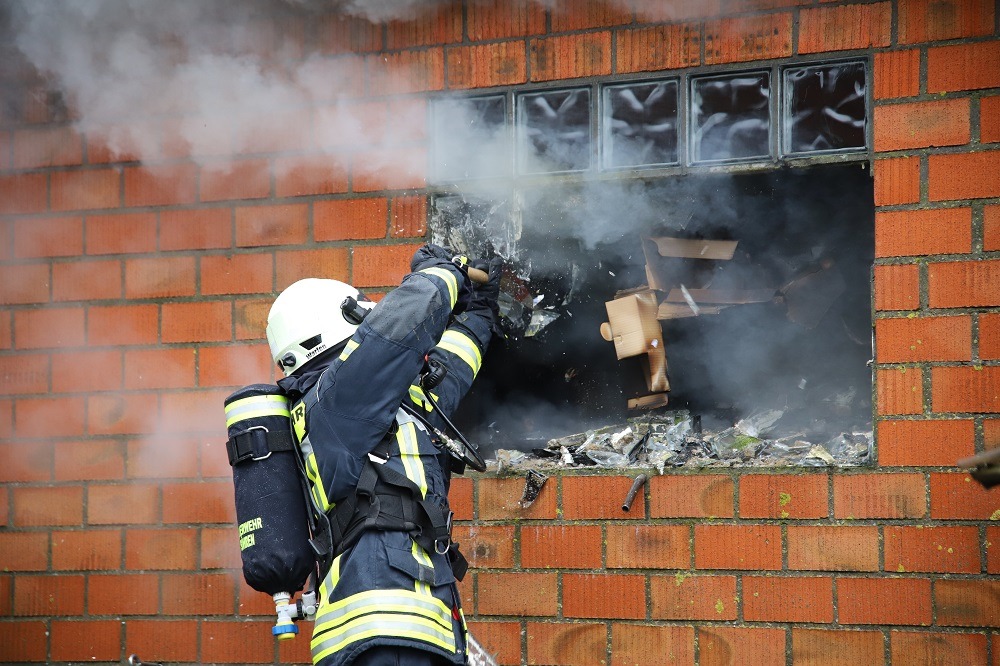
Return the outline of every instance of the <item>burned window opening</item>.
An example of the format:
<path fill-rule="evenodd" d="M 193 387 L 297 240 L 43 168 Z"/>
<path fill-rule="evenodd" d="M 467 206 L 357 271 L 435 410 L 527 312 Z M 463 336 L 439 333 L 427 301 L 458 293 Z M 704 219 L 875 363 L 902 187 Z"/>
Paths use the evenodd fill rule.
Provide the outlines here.
<path fill-rule="evenodd" d="M 751 174 L 701 174 L 667 179 L 535 184 L 497 196 L 440 194 L 432 200 L 431 239 L 479 256 L 498 254 L 508 259 L 502 287 L 506 342 L 492 345 L 480 376 L 459 413 L 460 422 L 490 455 L 508 464 L 557 465 L 856 465 L 870 462 L 872 421 L 870 272 L 873 261 L 873 187 L 868 169 L 855 165 L 827 165 Z M 658 359 L 645 354 L 618 359 L 614 343 L 601 338 L 601 326 L 609 320 L 608 302 L 651 286 L 661 334 L 655 346 L 664 356 L 669 393 L 650 381 Z M 667 406 L 629 410 L 629 402 L 663 394 Z M 652 259 L 665 264 L 646 271 Z M 701 251 L 713 258 L 694 258 Z"/>

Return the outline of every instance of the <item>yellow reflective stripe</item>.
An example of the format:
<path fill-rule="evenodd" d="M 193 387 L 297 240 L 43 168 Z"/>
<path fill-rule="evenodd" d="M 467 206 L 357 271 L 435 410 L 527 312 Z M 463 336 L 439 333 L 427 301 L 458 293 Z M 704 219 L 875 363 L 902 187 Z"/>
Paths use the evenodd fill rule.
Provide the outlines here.
<path fill-rule="evenodd" d="M 434 568 L 433 562 L 427 553 L 420 545 L 413 541 L 411 544 L 411 553 L 417 563 L 433 570 Z M 415 591 L 422 594 L 431 595 L 431 588 L 429 584 L 416 579 L 415 584 Z"/>
<path fill-rule="evenodd" d="M 316 623 L 337 623 L 338 619 L 375 609 L 385 609 L 396 608 L 401 612 L 416 613 L 437 620 L 445 627 L 450 627 L 451 610 L 444 602 L 433 596 L 429 597 L 404 589 L 378 589 L 360 592 L 324 606 L 319 609 L 316 616 Z M 326 619 L 326 615 L 335 615 L 334 619 Z"/>
<path fill-rule="evenodd" d="M 412 422 L 402 423 L 396 433 L 396 437 L 399 447 L 402 461 L 406 475 L 420 489 L 422 498 L 426 496 L 427 484 L 424 467 L 420 458 L 415 427 Z"/>
<path fill-rule="evenodd" d="M 311 482 L 310 490 L 316 503 L 324 512 L 329 510 L 330 505 L 316 461 L 315 454 L 311 453 L 306 457 L 305 464 L 307 476 Z"/>
<path fill-rule="evenodd" d="M 472 370 L 474 376 L 477 374 L 482 364 L 482 358 L 480 350 L 473 340 L 468 336 L 453 329 L 449 329 L 444 332 L 440 341 L 437 346 L 454 354 L 460 358 L 469 365 Z"/>
<path fill-rule="evenodd" d="M 339 357 L 339 361 L 345 361 L 351 354 L 359 345 L 359 343 L 353 339 L 349 339 L 345 347 L 341 353 Z"/>
<path fill-rule="evenodd" d="M 306 438 L 305 415 L 305 404 L 302 401 L 291 410 L 291 418 L 294 432 L 297 439 L 300 443 Z"/>
<path fill-rule="evenodd" d="M 225 406 L 225 413 L 227 420 L 227 428 L 240 421 L 261 416 L 289 416 L 288 401 L 284 396 L 274 395 L 265 395 L 263 396 L 253 396 L 235 401 Z"/>
<path fill-rule="evenodd" d="M 442 279 L 445 283 L 448 289 L 450 297 L 450 304 L 453 308 L 457 302 L 458 292 L 458 284 L 456 276 L 451 272 L 446 269 L 438 267 L 431 267 L 418 272 L 436 276 Z"/>
<path fill-rule="evenodd" d="M 330 633 L 314 636 L 311 645 L 313 663 L 320 663 L 325 658 L 352 643 L 375 637 L 387 636 L 405 638 L 429 643 L 454 654 L 457 650 L 453 632 L 443 632 L 431 621 L 420 617 L 407 614 L 395 614 L 387 612 L 374 612 L 347 623 L 343 628 Z"/>
<path fill-rule="evenodd" d="M 424 410 L 429 412 L 433 410 L 433 405 L 431 401 L 436 402 L 440 399 L 434 392 L 429 393 L 425 393 L 422 388 L 416 385 L 411 385 L 409 388 L 409 395 L 412 402 L 419 406 L 423 407 Z M 429 395 L 430 400 L 427 399 Z"/>
<path fill-rule="evenodd" d="M 329 571 L 320 586 L 319 592 L 321 599 L 326 599 L 339 582 L 340 574 L 340 562 L 343 554 L 336 556 L 332 563 Z"/>

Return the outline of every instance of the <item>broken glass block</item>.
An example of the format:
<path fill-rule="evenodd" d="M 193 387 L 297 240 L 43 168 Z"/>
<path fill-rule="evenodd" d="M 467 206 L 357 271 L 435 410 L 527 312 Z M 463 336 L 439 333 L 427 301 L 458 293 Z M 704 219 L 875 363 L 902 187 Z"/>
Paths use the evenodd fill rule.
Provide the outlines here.
<path fill-rule="evenodd" d="M 516 98 L 518 145 L 518 165 L 520 173 L 537 173 L 586 170 L 591 165 L 591 128 L 590 89 L 578 89 L 519 94 Z"/>
<path fill-rule="evenodd" d="M 691 86 L 691 156 L 693 162 L 722 161 L 766 157 L 770 156 L 770 120 L 769 113 L 770 91 L 769 72 L 752 72 L 730 75 L 693 78 Z"/>
<path fill-rule="evenodd" d="M 603 166 L 609 168 L 674 164 L 678 162 L 677 140 L 678 116 L 678 84 L 676 80 L 634 84 L 607 86 L 603 89 L 604 103 L 603 127 L 604 131 Z"/>
<path fill-rule="evenodd" d="M 505 95 L 494 95 L 489 97 L 449 98 L 437 100 L 432 104 L 433 131 L 431 141 L 432 174 L 437 181 L 447 181 L 494 177 L 509 175 L 511 170 L 511 154 L 509 136 L 506 128 L 507 122 Z"/>
<path fill-rule="evenodd" d="M 784 131 L 783 148 L 785 153 L 808 153 L 853 150 L 863 150 L 866 145 L 866 79 L 864 62 L 854 62 L 789 68 L 784 71 Z"/>

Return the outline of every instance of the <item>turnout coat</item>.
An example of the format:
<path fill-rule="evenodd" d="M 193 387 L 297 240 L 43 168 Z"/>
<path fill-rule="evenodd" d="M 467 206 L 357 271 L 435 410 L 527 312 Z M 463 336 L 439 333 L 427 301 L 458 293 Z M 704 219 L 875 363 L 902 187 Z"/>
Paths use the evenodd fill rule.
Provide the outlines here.
<path fill-rule="evenodd" d="M 339 354 L 316 369 L 278 381 L 292 399 L 292 420 L 316 512 L 332 515 L 337 505 L 355 496 L 359 478 L 366 466 L 381 464 L 412 482 L 423 501 L 437 506 L 449 517 L 447 496 L 452 458 L 433 443 L 424 426 L 399 408 L 404 400 L 419 408 L 431 423 L 439 425 L 438 410 L 450 415 L 469 389 L 481 365 L 493 322 L 493 313 L 487 305 L 473 301 L 466 311 L 454 317 L 453 312 L 468 278 L 452 263 L 442 259 L 411 273 L 369 313 Z M 311 647 L 313 663 L 324 666 L 348 664 L 364 650 L 377 646 L 405 646 L 435 653 L 457 664 L 466 664 L 467 632 L 447 543 L 441 548 L 423 548 L 407 531 L 365 530 L 354 544 L 323 567 Z M 425 394 L 416 381 L 428 358 L 443 363 L 448 370 L 442 382 Z"/>

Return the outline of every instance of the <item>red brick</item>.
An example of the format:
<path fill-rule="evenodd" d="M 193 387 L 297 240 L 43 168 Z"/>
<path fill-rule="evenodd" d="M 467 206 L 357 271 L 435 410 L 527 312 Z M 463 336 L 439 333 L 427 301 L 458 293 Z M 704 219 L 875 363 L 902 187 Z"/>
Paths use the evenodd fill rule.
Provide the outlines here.
<path fill-rule="evenodd" d="M 121 654 L 121 637 L 123 623 L 119 620 L 91 620 L 85 621 L 63 620 L 52 620 L 50 633 L 51 655 L 52 661 L 99 661 L 110 662 L 117 661 Z"/>
<path fill-rule="evenodd" d="M 649 482 L 650 506 L 650 518 L 726 518 L 734 516 L 734 483 L 730 476 L 714 475 L 665 475 L 653 477 Z"/>
<path fill-rule="evenodd" d="M 403 237 L 416 237 L 421 238 L 427 235 L 427 201 L 425 196 L 393 197 L 391 204 L 390 226 L 389 235 L 394 238 Z"/>
<path fill-rule="evenodd" d="M 237 247 L 247 247 L 302 244 L 308 239 L 309 214 L 308 206 L 304 204 L 244 207 L 235 208 L 235 237 Z"/>
<path fill-rule="evenodd" d="M 373 55 L 365 58 L 368 74 L 368 95 L 375 97 L 391 94 L 395 95 L 429 91 L 442 90 L 444 86 L 444 55 L 441 47 L 432 49 Z"/>
<path fill-rule="evenodd" d="M 622 73 L 646 71 L 659 71 L 700 65 L 701 51 L 701 36 L 700 27 L 695 24 L 675 24 L 636 29 L 623 29 L 616 32 L 615 67 L 617 72 Z"/>
<path fill-rule="evenodd" d="M 48 264 L 21 264 L 17 265 L 0 266 L 0 284 L 3 284 L 3 288 L 0 292 L 0 304 L 19 304 L 48 302 L 49 298 L 50 281 Z"/>
<path fill-rule="evenodd" d="M 202 201 L 237 200 L 263 198 L 269 196 L 271 189 L 269 166 L 267 161 L 254 159 L 210 164 L 201 168 L 200 177 L 200 197 Z"/>
<path fill-rule="evenodd" d="M 0 482 L 27 482 L 48 481 L 52 480 L 53 454 L 53 444 L 46 442 L 11 442 L 0 446 Z M 11 433 L 7 432 L 5 439 L 11 439 Z M 9 404 L 7 410 L 9 412 Z"/>
<path fill-rule="evenodd" d="M 65 531 L 52 531 L 51 554 L 53 571 L 93 571 L 119 569 L 122 564 L 122 541 L 120 529 L 106 530 L 89 527 L 83 530 Z"/>
<path fill-rule="evenodd" d="M 323 151 L 327 161 L 346 162 L 352 148 L 370 148 L 375 145 L 384 146 L 387 142 L 390 120 L 389 105 L 387 100 L 365 101 L 341 103 L 334 106 L 322 107 L 316 110 L 317 135 L 316 140 L 317 147 Z M 415 122 L 411 118 L 402 117 L 392 119 L 401 124 Z M 345 127 L 349 128 L 348 132 L 343 131 Z"/>
<path fill-rule="evenodd" d="M 66 398 L 22 398 L 17 401 L 15 409 L 15 434 L 20 437 L 44 438 L 57 437 L 77 437 L 84 434 L 84 425 L 85 403 L 83 397 L 68 397 Z"/>
<path fill-rule="evenodd" d="M 13 133 L 13 167 L 18 170 L 45 167 L 78 165 L 82 163 L 83 146 L 82 137 L 71 127 L 50 127 L 37 129 L 24 129 Z"/>
<path fill-rule="evenodd" d="M 972 251 L 972 216 L 969 207 L 916 211 L 881 211 L 876 213 L 875 228 L 875 252 L 877 257 L 883 257 L 967 253 Z"/>
<path fill-rule="evenodd" d="M 754 17 L 726 18 L 705 24 L 705 64 L 714 64 L 786 57 L 792 54 L 792 13 L 780 13 Z"/>
<path fill-rule="evenodd" d="M 713 626 L 715 627 L 698 627 L 700 666 L 720 666 L 732 664 L 759 664 L 776 665 L 784 663 L 786 648 L 786 638 L 784 629 Z"/>
<path fill-rule="evenodd" d="M 383 48 L 383 28 L 381 23 L 373 23 L 364 18 L 332 13 L 314 16 L 314 23 L 317 45 L 321 52 L 327 55 L 370 52 L 378 51 Z"/>
<path fill-rule="evenodd" d="M 149 524 L 158 522 L 160 514 L 159 488 L 151 484 L 130 483 L 125 485 L 119 484 L 91 484 L 88 489 L 87 520 L 88 525 L 129 524 Z"/>
<path fill-rule="evenodd" d="M 957 459 L 974 454 L 974 423 L 970 420 L 886 420 L 878 422 L 879 466 L 951 466 Z"/>
<path fill-rule="evenodd" d="M 26 662 L 47 662 L 47 656 L 49 630 L 44 621 L 11 621 L 0 623 L 0 659 L 7 663 Z"/>
<path fill-rule="evenodd" d="M 157 342 L 159 323 L 159 308 L 155 305 L 129 305 L 121 306 L 92 307 L 88 309 L 87 326 L 87 341 L 91 346 L 134 345 L 150 344 Z"/>
<path fill-rule="evenodd" d="M 971 317 L 963 315 L 957 316 L 905 318 L 885 318 L 876 320 L 875 325 L 876 353 L 879 363 L 900 363 L 924 361 L 953 361 L 970 360 L 972 340 Z"/>
<path fill-rule="evenodd" d="M 819 577 L 768 577 L 746 576 L 743 581 L 744 618 L 748 621 L 812 623 L 830 623 L 833 619 L 833 582 L 831 578 Z"/>
<path fill-rule="evenodd" d="M 606 657 L 607 629 L 605 624 L 579 623 L 542 623 L 528 622 L 526 629 L 527 651 L 527 665 L 548 665 L 591 666 L 596 663 L 601 664 L 605 663 Z"/>
<path fill-rule="evenodd" d="M 979 321 L 979 358 L 986 360 L 993 360 L 1000 359 L 1000 314 L 993 313 L 989 314 L 980 314 Z"/>
<path fill-rule="evenodd" d="M 931 369 L 932 401 L 932 411 L 946 413 L 975 413 L 980 412 L 995 413 L 1000 412 L 1000 366 L 966 366 L 964 367 L 937 367 Z"/>
<path fill-rule="evenodd" d="M 499 568 L 508 569 L 514 567 L 514 550 L 515 536 L 514 527 L 509 525 L 484 525 L 480 526 L 455 526 L 452 535 L 453 541 L 460 544 L 462 552 L 468 560 L 470 567 L 495 569 Z"/>
<path fill-rule="evenodd" d="M 798 53 L 806 53 L 859 49 L 889 46 L 891 38 L 892 7 L 890 1 L 871 4 L 857 4 L 835 7 L 827 7 L 801 10 L 800 16 Z"/>
<path fill-rule="evenodd" d="M 215 477 L 231 480 L 232 476 L 232 470 L 228 463 L 228 457 L 224 443 L 215 439 L 201 440 L 198 456 L 200 460 L 200 477 L 206 479 Z"/>
<path fill-rule="evenodd" d="M 980 101 L 980 142 L 985 143 L 1000 142 L 1000 95 L 983 96 Z"/>
<path fill-rule="evenodd" d="M 836 655 L 835 663 L 850 664 L 874 664 L 884 662 L 884 639 L 881 631 L 811 629 L 792 627 L 792 663 L 817 664 L 834 661 L 832 655 Z"/>
<path fill-rule="evenodd" d="M 409 273 L 410 261 L 414 253 L 421 245 L 406 244 L 404 245 L 376 246 L 359 246 L 354 248 L 352 284 L 357 287 L 391 286 L 399 284 L 404 276 Z"/>
<path fill-rule="evenodd" d="M 281 153 L 302 151 L 310 147 L 313 133 L 311 111 L 308 107 L 289 106 L 281 109 L 270 108 L 265 111 L 251 111 L 242 115 L 235 126 L 234 147 L 235 151 L 240 154 Z"/>
<path fill-rule="evenodd" d="M 876 369 L 876 415 L 913 415 L 922 413 L 923 409 L 922 381 L 923 373 L 920 368 L 880 368 Z"/>
<path fill-rule="evenodd" d="M 314 237 L 318 241 L 386 238 L 388 211 L 388 199 L 380 198 L 349 199 L 315 202 L 314 207 Z"/>
<path fill-rule="evenodd" d="M 426 10 L 404 18 L 389 20 L 386 25 L 386 45 L 389 51 L 417 46 L 452 43 L 461 41 L 463 28 L 462 5 L 461 1 L 451 0 L 451 1 L 428 6 Z"/>
<path fill-rule="evenodd" d="M 12 489 L 12 525 L 22 527 L 81 525 L 83 520 L 83 486 L 52 486 L 50 487 L 16 487 Z"/>
<path fill-rule="evenodd" d="M 473 484 L 472 478 L 453 478 L 450 485 L 448 497 L 450 507 L 454 514 L 454 520 L 459 521 L 474 519 Z"/>
<path fill-rule="evenodd" d="M 224 527 L 204 527 L 199 530 L 201 538 L 198 550 L 200 556 L 199 569 L 238 569 L 242 566 L 238 538 L 238 532 L 234 525 Z"/>
<path fill-rule="evenodd" d="M 834 517 L 839 519 L 904 518 L 920 518 L 926 516 L 926 494 L 923 475 L 917 474 L 885 474 L 865 473 L 859 474 L 834 476 Z"/>
<path fill-rule="evenodd" d="M 551 7 L 552 32 L 559 32 L 573 31 L 628 23 L 632 22 L 632 15 L 629 7 L 623 4 L 600 2 L 583 4 L 569 0 L 555 0 Z"/>
<path fill-rule="evenodd" d="M 991 306 L 1000 305 L 1000 260 L 984 260 L 982 261 L 969 261 L 930 263 L 928 267 L 928 284 L 929 304 L 931 308 L 941 308 Z"/>
<path fill-rule="evenodd" d="M 275 253 L 276 289 L 281 290 L 298 280 L 309 277 L 320 277 L 348 281 L 348 251 L 344 248 L 325 248 L 318 250 L 284 251 Z M 259 328 L 258 335 L 262 334 L 265 329 Z M 361 286 L 356 282 L 352 282 L 356 286 Z"/>
<path fill-rule="evenodd" d="M 827 499 L 828 475 L 777 475 L 751 474 L 740 477 L 739 514 L 741 518 L 823 518 L 828 516 Z"/>
<path fill-rule="evenodd" d="M 12 144 L 12 132 L 8 131 L 0 131 L 0 170 L 6 170 L 11 168 L 12 154 L 11 148 Z"/>
<path fill-rule="evenodd" d="M 987 565 L 986 570 L 988 574 L 996 574 L 1000 573 L 1000 526 L 991 526 L 986 528 L 986 561 Z"/>
<path fill-rule="evenodd" d="M 885 550 L 885 571 L 960 573 L 977 573 L 981 570 L 978 529 L 974 527 L 900 526 L 886 526 L 884 530 Z"/>
<path fill-rule="evenodd" d="M 157 574 L 92 574 L 88 578 L 88 600 L 87 605 L 88 613 L 92 615 L 156 615 L 159 607 L 159 589 Z"/>
<path fill-rule="evenodd" d="M 346 166 L 327 156 L 300 156 L 276 159 L 274 163 L 275 193 L 277 197 L 289 197 L 346 192 L 348 188 L 348 178 Z"/>
<path fill-rule="evenodd" d="M 900 51 L 881 51 L 874 54 L 873 93 L 874 99 L 881 99 L 911 97 L 918 95 L 920 90 L 920 51 L 915 49 Z"/>
<path fill-rule="evenodd" d="M 874 149 L 880 152 L 940 146 L 963 145 L 969 143 L 971 134 L 970 123 L 970 100 L 961 98 L 876 106 L 874 110 L 874 124 L 876 129 L 874 136 Z"/>
<path fill-rule="evenodd" d="M 608 524 L 607 529 L 607 568 L 682 569 L 688 568 L 691 563 L 690 529 L 683 525 L 618 525 Z"/>
<path fill-rule="evenodd" d="M 245 621 L 213 620 L 203 622 L 201 629 L 202 650 L 201 657 L 203 662 L 234 663 L 244 664 L 257 663 L 270 663 L 274 654 L 269 650 L 261 650 L 260 645 L 260 637 L 269 631 L 271 621 L 249 622 Z"/>
<path fill-rule="evenodd" d="M 127 445 L 127 470 L 126 474 L 128 478 L 193 478 L 198 476 L 198 463 L 199 441 L 155 434 L 154 435 L 130 440 Z"/>
<path fill-rule="evenodd" d="M 48 205 L 48 176 L 44 173 L 28 174 L 0 175 L 0 214 L 33 213 L 45 211 Z"/>
<path fill-rule="evenodd" d="M 525 44 L 521 40 L 451 48 L 446 51 L 447 88 L 476 88 L 519 84 L 527 82 L 527 60 Z"/>
<path fill-rule="evenodd" d="M 782 568 L 782 548 L 780 527 L 776 525 L 696 525 L 694 541 L 696 568 L 701 569 L 778 570 Z"/>
<path fill-rule="evenodd" d="M 19 616 L 40 616 L 82 615 L 84 608 L 84 575 L 51 575 L 47 574 L 40 576 L 19 575 L 14 578 L 13 614 Z"/>
<path fill-rule="evenodd" d="M 236 387 L 257 382 L 270 376 L 272 361 L 268 347 L 261 345 L 247 346 L 203 347 L 199 353 L 199 386 L 231 386 Z"/>
<path fill-rule="evenodd" d="M 519 505 L 525 486 L 524 480 L 517 478 L 502 479 L 482 478 L 477 481 L 478 498 L 477 515 L 480 520 L 501 520 L 514 518 L 525 519 L 552 519 L 556 517 L 557 484 L 555 479 L 550 479 L 543 487 L 539 495 L 529 507 L 522 509 Z"/>
<path fill-rule="evenodd" d="M 1000 503 L 994 494 L 987 492 L 966 474 L 956 473 L 931 473 L 930 478 L 931 508 L 930 517 L 936 520 L 984 520 L 995 519 L 996 512 L 1000 509 Z"/>
<path fill-rule="evenodd" d="M 86 440 L 82 441 L 62 442 L 55 443 L 54 470 L 56 480 L 62 481 L 111 480 L 123 478 L 125 465 L 123 452 L 124 448 L 121 443 L 113 440 Z"/>
<path fill-rule="evenodd" d="M 163 485 L 163 523 L 220 523 L 233 522 L 235 518 L 232 483 L 228 481 L 208 482 L 202 482 L 167 484 Z"/>
<path fill-rule="evenodd" d="M 54 301 L 77 301 L 115 299 L 121 298 L 123 290 L 122 265 L 120 261 L 115 260 L 77 261 L 55 263 L 52 267 L 52 292 Z"/>
<path fill-rule="evenodd" d="M 642 625 L 617 623 L 612 625 L 611 653 L 612 657 L 611 666 L 633 666 L 647 662 L 651 655 L 655 655 L 665 663 L 694 663 L 694 628 L 689 626 Z"/>
<path fill-rule="evenodd" d="M 996 419 L 985 418 L 983 422 L 984 445 L 988 449 L 996 448 L 1000 447 L 1000 420 Z"/>
<path fill-rule="evenodd" d="M 0 394 L 7 395 L 34 393 L 47 393 L 49 389 L 49 356 L 45 354 L 19 354 L 15 356 L 0 356 Z"/>
<path fill-rule="evenodd" d="M 121 171 L 117 169 L 98 169 L 61 172 L 54 172 L 51 176 L 51 208 L 56 211 L 116 208 L 120 205 L 121 185 Z"/>
<path fill-rule="evenodd" d="M 191 342 L 228 341 L 232 339 L 232 308 L 230 303 L 225 301 L 215 302 L 181 303 L 165 303 L 162 308 L 162 341 L 166 343 Z"/>
<path fill-rule="evenodd" d="M 530 0 L 516 0 L 512 2 L 501 0 L 485 0 L 468 5 L 466 12 L 468 38 L 472 41 L 522 37 L 544 33 L 546 29 L 546 20 L 544 7 Z"/>
<path fill-rule="evenodd" d="M 215 208 L 211 209 L 172 211 L 161 211 L 160 216 L 159 245 L 161 251 L 228 248 L 232 246 L 232 214 L 229 208 Z"/>
<path fill-rule="evenodd" d="M 156 215 L 149 213 L 127 213 L 86 217 L 85 240 L 88 254 L 117 254 L 154 252 L 156 248 Z"/>
<path fill-rule="evenodd" d="M 352 190 L 359 193 L 373 192 L 385 190 L 406 190 L 421 189 L 426 186 L 426 175 L 428 160 L 427 149 L 422 146 L 367 150 L 361 153 L 356 153 L 351 162 Z"/>
<path fill-rule="evenodd" d="M 736 576 L 707 576 L 691 575 L 686 571 L 679 571 L 674 576 L 651 576 L 649 580 L 651 618 L 658 620 L 696 620 L 720 621 L 735 620 L 737 615 Z"/>
<path fill-rule="evenodd" d="M 160 142 L 160 127 L 157 121 L 147 120 L 137 121 L 121 121 L 109 126 L 88 128 L 84 138 L 86 149 L 86 163 L 91 164 L 103 164 L 125 162 L 137 162 L 161 157 Z"/>
<path fill-rule="evenodd" d="M 20 572 L 25 571 L 44 571 L 48 568 L 49 536 L 47 532 L 15 532 L 5 531 L 0 533 L 0 558 L 3 562 L 4 571 Z"/>
<path fill-rule="evenodd" d="M 18 310 L 14 316 L 14 340 L 16 349 L 63 348 L 80 346 L 84 344 L 85 336 L 84 310 L 80 308 L 60 308 Z"/>
<path fill-rule="evenodd" d="M 259 616 L 263 616 L 268 617 L 274 615 L 274 603 L 270 596 L 259 592 L 250 587 L 244 580 L 237 580 L 237 597 L 238 607 L 237 614 L 242 617 Z"/>
<path fill-rule="evenodd" d="M 125 352 L 125 389 L 147 389 L 180 388 L 193 386 L 195 382 L 195 354 L 193 349 L 177 348 L 173 349 L 157 349 L 129 350 Z"/>
<path fill-rule="evenodd" d="M 14 234 L 13 246 L 14 258 L 30 258 L 64 256 L 77 256 L 83 253 L 83 222 L 81 217 L 66 217 L 36 218 L 15 220 L 13 224 Z"/>
<path fill-rule="evenodd" d="M 515 622 L 491 621 L 468 621 L 469 631 L 475 638 L 496 661 L 501 664 L 520 664 L 521 648 L 521 631 L 520 624 Z"/>
<path fill-rule="evenodd" d="M 931 581 L 927 579 L 905 578 L 839 578 L 837 585 L 838 622 L 845 624 L 874 624 L 929 625 L 932 620 L 931 593 Z"/>
<path fill-rule="evenodd" d="M 130 653 L 141 655 L 155 655 L 156 659 L 174 662 L 198 662 L 198 639 L 199 633 L 197 620 L 164 620 L 160 619 L 150 620 L 130 619 L 126 625 L 126 644 Z"/>
<path fill-rule="evenodd" d="M 563 573 L 562 577 L 563 613 L 564 617 L 589 618 L 645 619 L 646 615 L 645 588 L 645 577 L 641 575 Z"/>
<path fill-rule="evenodd" d="M 874 160 L 874 200 L 876 206 L 915 203 L 920 201 L 920 157 L 900 157 Z"/>
<path fill-rule="evenodd" d="M 996 602 L 1000 594 L 1000 581 L 991 579 L 967 580 L 956 580 L 940 579 L 934 582 L 934 598 L 937 625 L 946 626 L 989 627 L 1000 627 L 1000 605 Z"/>
<path fill-rule="evenodd" d="M 233 613 L 235 608 L 237 581 L 233 573 L 207 573 L 179 574 L 166 574 L 162 576 L 163 602 L 163 613 L 167 615 L 189 615 L 192 608 L 202 608 L 199 614 L 208 615 Z"/>
<path fill-rule="evenodd" d="M 1000 41 L 977 42 L 929 48 L 927 54 L 927 91 L 933 93 L 1000 87 Z"/>
<path fill-rule="evenodd" d="M 983 250 L 990 251 L 1000 250 L 1000 206 L 985 206 L 983 210 Z"/>
<path fill-rule="evenodd" d="M 611 32 L 598 32 L 531 40 L 529 46 L 530 81 L 550 81 L 592 76 L 605 76 L 611 74 Z"/>
<path fill-rule="evenodd" d="M 911 43 L 966 38 L 992 34 L 994 27 L 994 4 L 988 0 L 916 0 L 903 3 L 899 6 L 899 43 Z"/>
<path fill-rule="evenodd" d="M 521 530 L 521 566 L 528 568 L 567 569 L 602 569 L 602 533 L 600 525 L 545 525 L 543 526 L 524 526 Z"/>
<path fill-rule="evenodd" d="M 197 568 L 198 531 L 194 529 L 131 529 L 126 531 L 125 550 L 126 554 L 125 567 L 132 570 L 192 570 Z"/>
<path fill-rule="evenodd" d="M 620 502 L 624 499 L 632 484 L 632 478 L 619 476 L 610 477 L 600 476 L 565 476 L 562 481 L 562 494 L 563 516 L 567 520 L 615 518 L 620 519 L 641 519 L 645 517 L 645 508 L 642 493 L 637 497 L 628 514 L 622 511 Z"/>
<path fill-rule="evenodd" d="M 179 163 L 175 164 L 150 166 L 146 165 L 125 168 L 125 205 L 130 207 L 187 204 L 194 203 L 197 199 L 197 189 L 198 167 L 192 163 Z"/>
<path fill-rule="evenodd" d="M 558 605 L 558 586 L 556 573 L 507 573 L 481 572 L 477 574 L 478 592 L 476 613 L 480 615 L 551 616 L 556 616 Z"/>
<path fill-rule="evenodd" d="M 154 257 L 125 260 L 125 286 L 126 298 L 133 299 L 167 298 L 182 296 L 191 296 L 195 294 L 196 274 L 195 261 L 194 257 Z"/>
<path fill-rule="evenodd" d="M 154 427 L 153 422 L 156 412 L 156 396 L 152 394 L 93 394 L 88 397 L 87 429 L 90 434 L 109 435 L 131 434 L 147 432 Z"/>
<path fill-rule="evenodd" d="M 227 254 L 202 256 L 200 260 L 201 292 L 205 295 L 240 294 L 269 293 L 273 287 L 274 260 L 272 254 Z"/>
<path fill-rule="evenodd" d="M 938 633 L 906 631 L 890 631 L 890 653 L 891 663 L 898 666 L 942 663 L 965 663 L 969 664 L 988 663 L 986 636 L 978 634 Z"/>
<path fill-rule="evenodd" d="M 0 349 L 7 350 L 12 349 L 12 312 L 4 309 L 0 309 Z"/>
<path fill-rule="evenodd" d="M 155 425 L 159 434 L 197 433 L 214 435 L 225 430 L 224 411 L 218 407 L 231 392 L 231 390 L 215 390 L 189 391 L 166 393 L 161 396 L 161 408 L 160 421 Z"/>
<path fill-rule="evenodd" d="M 788 568 L 792 570 L 837 571 L 877 571 L 879 567 L 879 537 L 878 528 L 873 526 L 805 526 L 789 525 L 787 535 L 787 548 Z"/>
<path fill-rule="evenodd" d="M 931 201 L 983 198 L 1000 196 L 1000 179 L 995 178 L 1000 169 L 1000 150 L 982 152 L 934 155 L 929 156 L 928 185 L 928 194 Z"/>

